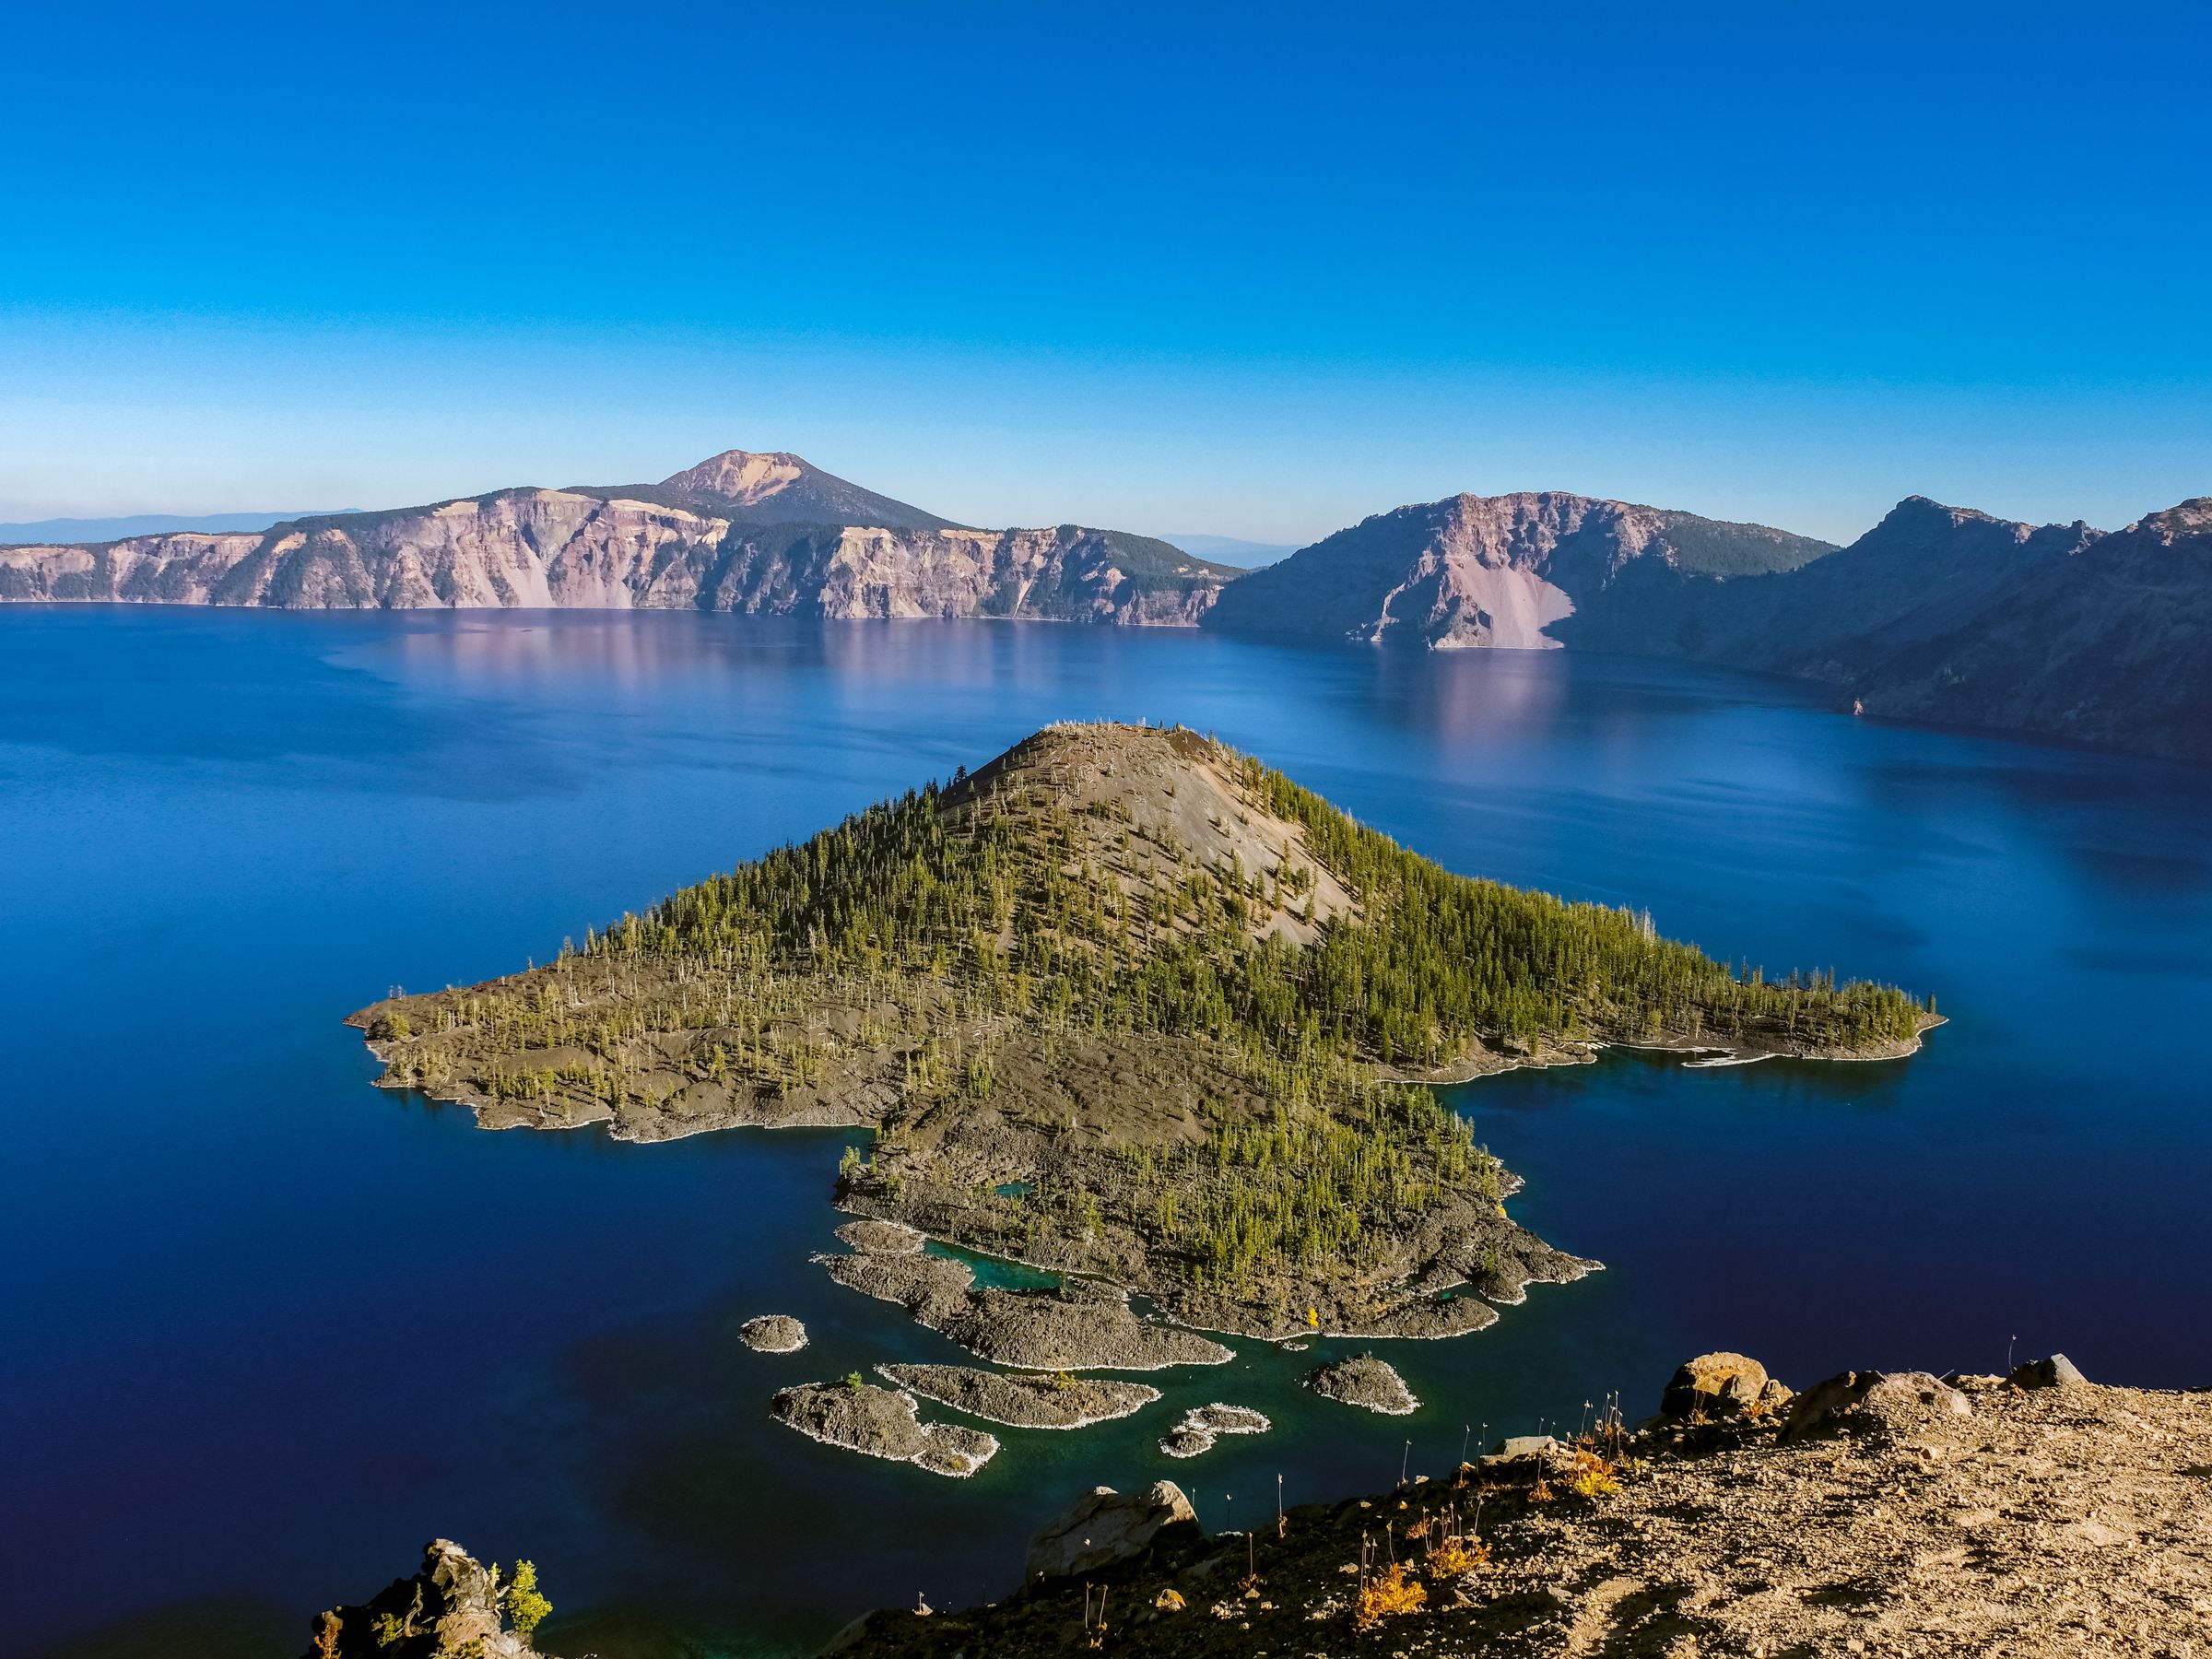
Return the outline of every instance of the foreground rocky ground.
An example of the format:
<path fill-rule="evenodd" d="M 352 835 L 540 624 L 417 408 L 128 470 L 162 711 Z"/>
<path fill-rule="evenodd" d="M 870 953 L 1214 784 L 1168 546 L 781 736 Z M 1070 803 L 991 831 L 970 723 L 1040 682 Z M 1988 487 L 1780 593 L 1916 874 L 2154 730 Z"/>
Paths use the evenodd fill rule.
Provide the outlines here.
<path fill-rule="evenodd" d="M 1667 1391 L 1665 1411 L 1640 1431 L 1481 1462 L 1367 1499 L 1298 1509 L 1257 1535 L 1205 1535 L 1171 1484 L 1125 1496 L 1094 1492 L 1042 1532 L 1027 1565 L 1028 1587 L 996 1605 L 959 1613 L 877 1612 L 843 1633 L 831 1651 L 849 1655 L 1027 1655 L 1096 1650 L 1166 1655 L 1761 1655 L 2106 1654 L 2184 1659 L 2212 1656 L 2212 1392 L 2163 1393 L 2094 1386 L 2061 1361 L 2037 1361 L 2006 1378 L 1848 1373 L 1794 1395 L 1742 1356 L 1717 1355 L 1687 1365 Z"/>

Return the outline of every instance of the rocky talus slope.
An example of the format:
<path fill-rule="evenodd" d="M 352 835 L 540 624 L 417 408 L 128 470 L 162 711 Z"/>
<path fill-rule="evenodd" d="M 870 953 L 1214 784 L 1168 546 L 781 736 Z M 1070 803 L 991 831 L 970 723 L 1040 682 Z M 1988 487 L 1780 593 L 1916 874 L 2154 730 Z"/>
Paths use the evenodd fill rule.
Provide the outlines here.
<path fill-rule="evenodd" d="M 1380 514 L 1238 581 L 1208 615 L 1206 626 L 1246 635 L 1406 644 L 1436 649 L 1551 647 L 1559 643 L 1547 629 L 1599 597 L 1632 568 L 1647 581 L 1667 582 L 1794 569 L 1830 552 L 1832 545 L 1759 525 L 1720 523 L 1682 512 L 1549 491 L 1484 497 L 1465 494 Z"/>
<path fill-rule="evenodd" d="M 2092 1386 L 2060 1358 L 2023 1366 L 2010 1377 L 1849 1372 L 1794 1395 L 1743 1355 L 1711 1355 L 1687 1365 L 1666 1391 L 1667 1410 L 1639 1431 L 1524 1446 L 1365 1499 L 1298 1508 L 1255 1535 L 1205 1535 L 1181 1492 L 1166 1482 L 1141 1495 L 1095 1491 L 1039 1535 L 1018 1592 L 990 1606 L 957 1613 L 878 1612 L 854 1623 L 829 1651 L 872 1659 L 1111 1652 L 1157 1655 L 1482 1656 L 1823 1659 L 1829 1655 L 2110 1655 L 2117 1659 L 2202 1659 L 2212 1653 L 2212 1394 Z"/>
<path fill-rule="evenodd" d="M 84 545 L 0 547 L 0 600 L 137 602 L 293 608 L 679 608 L 841 619 L 976 617 L 1192 626 L 1234 572 L 1145 536 L 1071 525 L 1032 529 L 970 529 L 823 473 L 793 454 L 730 451 L 652 485 L 512 489 L 422 507 L 302 519 L 251 534 L 176 533 Z"/>

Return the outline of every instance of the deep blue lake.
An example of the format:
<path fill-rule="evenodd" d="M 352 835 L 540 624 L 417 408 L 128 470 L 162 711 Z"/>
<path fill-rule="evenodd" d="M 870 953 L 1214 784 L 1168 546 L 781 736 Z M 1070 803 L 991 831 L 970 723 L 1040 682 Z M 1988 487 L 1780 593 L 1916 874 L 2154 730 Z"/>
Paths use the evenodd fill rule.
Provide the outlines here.
<path fill-rule="evenodd" d="M 1028 1533 L 1077 1488 L 1177 1478 L 1212 1527 L 1293 1502 L 1362 1489 L 1457 1457 L 1465 1430 L 1524 1432 L 1618 1388 L 1639 1416 L 1684 1356 L 1740 1347 L 1799 1386 L 1846 1366 L 1971 1367 L 2063 1348 L 2100 1381 L 2211 1383 L 2212 776 L 2146 763 L 1851 722 L 1790 685 L 1568 653 L 1294 652 L 1176 632 L 930 623 L 800 627 L 691 615 L 298 616 L 121 607 L 0 609 L 0 1558 L 12 1565 L 0 1653 L 33 1654 L 187 1600 L 304 1646 L 308 1616 L 411 1571 L 433 1535 L 501 1560 L 531 1556 L 559 1614 L 549 1647 L 616 1656 L 805 1653 L 871 1605 L 982 1600 L 1012 1587 Z M 1772 970 L 1826 966 L 1936 992 L 1950 1021 L 1909 1062 L 1696 1069 L 1637 1054 L 1469 1085 L 1453 1101 L 1529 1185 L 1514 1211 L 1559 1246 L 1610 1265 L 1456 1343 L 1382 1346 L 1426 1405 L 1408 1419 L 1371 1418 L 1296 1392 L 1303 1357 L 1242 1345 L 1237 1363 L 1166 1380 L 1167 1399 L 1122 1422 L 1066 1435 L 997 1430 L 1007 1449 L 965 1483 L 832 1452 L 770 1422 L 777 1386 L 957 1350 L 806 1263 L 839 1222 L 828 1197 L 843 1132 L 738 1132 L 637 1148 L 600 1135 L 482 1134 L 465 1114 L 387 1097 L 343 1015 L 396 985 L 420 990 L 500 973 L 674 888 L 1067 718 L 1146 716 L 1214 730 L 1453 869 L 1653 912 L 1661 930 Z M 1177 1464 L 1154 1444 L 1184 1406 L 1217 1399 L 1261 1407 L 1277 1429 Z M 746 1351 L 735 1325 L 771 1310 L 805 1319 L 814 1346 L 782 1359 Z"/>

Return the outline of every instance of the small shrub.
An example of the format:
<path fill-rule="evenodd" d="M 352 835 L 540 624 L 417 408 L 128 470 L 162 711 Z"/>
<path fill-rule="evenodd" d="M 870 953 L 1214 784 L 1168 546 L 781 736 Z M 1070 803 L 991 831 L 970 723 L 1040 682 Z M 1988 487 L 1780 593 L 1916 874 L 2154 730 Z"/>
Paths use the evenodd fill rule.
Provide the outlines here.
<path fill-rule="evenodd" d="M 1447 1582 L 1463 1576 L 1487 1564 L 1490 1556 L 1489 1546 L 1481 1540 L 1449 1537 L 1441 1542 L 1427 1564 L 1430 1575 L 1440 1582 Z"/>
<path fill-rule="evenodd" d="M 1403 1566 L 1394 1565 L 1385 1572 L 1371 1578 L 1360 1592 L 1355 1614 L 1355 1627 L 1360 1630 L 1371 1629 L 1387 1618 L 1407 1615 L 1419 1611 L 1427 1603 L 1427 1588 L 1418 1582 L 1406 1577 Z"/>
<path fill-rule="evenodd" d="M 535 1567 L 530 1560 L 517 1560 L 504 1599 L 509 1620 L 516 1633 L 527 1641 L 536 1628 L 551 1611 L 551 1603 L 539 1592 Z"/>
<path fill-rule="evenodd" d="M 1595 1453 L 1586 1450 L 1579 1450 L 1574 1455 L 1574 1463 L 1567 1480 L 1568 1487 L 1575 1495 L 1589 1500 L 1618 1495 L 1620 1489 L 1618 1480 L 1616 1465 Z"/>

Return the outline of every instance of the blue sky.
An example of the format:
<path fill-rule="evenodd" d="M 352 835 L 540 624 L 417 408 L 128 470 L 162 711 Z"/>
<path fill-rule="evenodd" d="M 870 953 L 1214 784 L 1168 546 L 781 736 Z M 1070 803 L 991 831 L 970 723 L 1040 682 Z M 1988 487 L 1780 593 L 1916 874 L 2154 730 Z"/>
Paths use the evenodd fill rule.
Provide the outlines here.
<path fill-rule="evenodd" d="M 2022 517 L 2116 524 L 2212 488 L 2212 150 L 2199 110 L 2212 15 L 2205 6 L 1218 6 L 39 7 L 12 21 L 0 177 L 0 517 L 404 503 L 505 485 L 655 478 L 721 447 L 788 448 L 844 477 L 972 523 L 1086 522 L 1299 542 L 1395 504 L 1465 489 L 1575 488 L 1848 538 L 1910 491 Z"/>

